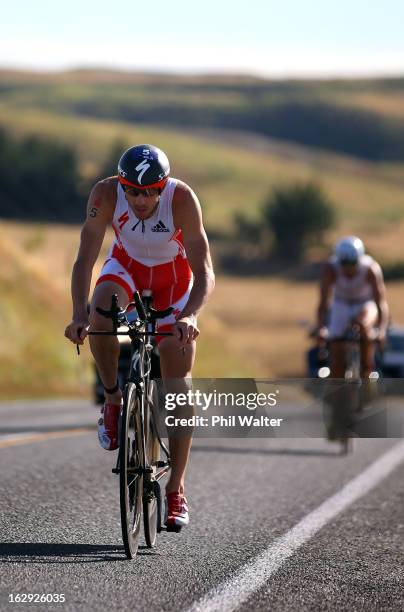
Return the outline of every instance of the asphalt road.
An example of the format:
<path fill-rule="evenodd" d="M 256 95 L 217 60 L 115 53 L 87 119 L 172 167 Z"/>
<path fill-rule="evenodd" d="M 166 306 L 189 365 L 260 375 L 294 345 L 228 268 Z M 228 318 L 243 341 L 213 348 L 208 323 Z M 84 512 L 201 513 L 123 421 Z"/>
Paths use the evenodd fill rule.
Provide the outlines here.
<path fill-rule="evenodd" d="M 87 610 L 183 611 L 210 610 L 404 610 L 404 443 L 398 439 L 354 440 L 354 453 L 339 457 L 339 447 L 320 439 L 195 439 L 187 480 L 187 492 L 191 515 L 190 526 L 179 534 L 161 533 L 155 551 L 142 547 L 135 561 L 126 560 L 121 542 L 117 477 L 111 473 L 116 455 L 99 449 L 95 431 L 98 410 L 88 403 L 73 401 L 0 403 L 0 463 L 2 472 L 0 506 L 0 610 L 19 606 L 76 611 Z M 64 594 L 66 603 L 10 604 L 10 593 Z"/>

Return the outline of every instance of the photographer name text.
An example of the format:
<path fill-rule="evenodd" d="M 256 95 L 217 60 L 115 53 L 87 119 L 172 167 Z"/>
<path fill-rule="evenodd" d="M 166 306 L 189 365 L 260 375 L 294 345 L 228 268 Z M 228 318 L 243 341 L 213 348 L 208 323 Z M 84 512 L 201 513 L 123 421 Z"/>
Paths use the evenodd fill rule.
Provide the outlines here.
<path fill-rule="evenodd" d="M 283 420 L 282 418 L 273 418 L 263 415 L 259 416 L 247 415 L 241 415 L 221 416 L 217 415 L 205 416 L 196 415 L 186 418 L 180 418 L 173 415 L 169 415 L 165 417 L 165 423 L 167 427 L 234 427 L 238 426 L 247 427 L 280 427 Z"/>

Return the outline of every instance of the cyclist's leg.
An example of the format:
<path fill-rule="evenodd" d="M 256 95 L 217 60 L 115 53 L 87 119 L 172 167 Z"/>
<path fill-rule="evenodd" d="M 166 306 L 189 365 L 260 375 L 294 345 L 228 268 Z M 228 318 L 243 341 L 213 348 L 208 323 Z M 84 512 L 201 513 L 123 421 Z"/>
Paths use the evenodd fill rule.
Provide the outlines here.
<path fill-rule="evenodd" d="M 376 304 L 374 301 L 369 301 L 364 304 L 355 318 L 360 327 L 361 339 L 361 376 L 364 378 L 368 378 L 370 373 L 375 369 L 375 353 L 374 332 L 377 322 L 378 316 L 378 312 Z"/>
<path fill-rule="evenodd" d="M 118 294 L 118 302 L 121 307 L 126 306 L 134 290 L 134 283 L 128 272 L 115 260 L 109 259 L 104 266 L 95 288 L 92 300 L 90 314 L 90 330 L 95 331 L 112 331 L 112 321 L 104 317 L 96 311 L 97 306 L 108 310 L 111 305 L 111 298 L 113 294 Z M 118 338 L 114 336 L 89 336 L 91 350 L 97 366 L 102 383 L 108 389 L 115 387 L 118 375 L 118 362 L 120 350 Z M 105 393 L 106 401 L 115 404 L 120 402 L 123 393 L 119 389 L 111 394 Z"/>
<path fill-rule="evenodd" d="M 191 376 L 192 368 L 194 363 L 196 351 L 196 342 L 189 343 L 183 349 L 176 337 L 158 337 L 162 379 L 175 379 L 175 392 L 187 393 L 189 388 L 187 381 Z M 188 461 L 192 438 L 191 435 L 169 436 L 169 447 L 171 459 L 171 472 L 166 488 L 166 493 L 178 492 L 183 494 L 185 473 Z M 187 303 L 192 286 L 192 279 L 185 279 L 179 281 L 169 292 L 169 297 L 164 299 L 163 293 L 155 292 L 156 308 L 161 309 L 169 304 L 174 310 L 171 315 L 159 321 L 158 330 L 171 331 L 175 318 L 183 309 Z M 191 408 L 186 413 L 192 415 Z"/>
<path fill-rule="evenodd" d="M 331 378 L 345 379 L 346 361 L 346 342 L 336 340 L 344 337 L 355 313 L 352 305 L 344 301 L 334 301 L 331 313 L 331 319 L 329 328 L 330 342 Z M 331 388 L 331 392 L 329 398 L 330 414 L 328 428 L 329 439 L 341 441 L 346 452 L 346 441 L 349 435 L 349 430 L 351 422 L 351 397 L 350 393 L 351 389 L 349 385 L 337 383 L 337 386 Z"/>
<path fill-rule="evenodd" d="M 345 347 L 344 343 L 340 341 L 336 341 L 336 339 L 343 337 L 350 322 L 351 318 L 351 310 L 350 305 L 342 301 L 334 301 L 331 308 L 329 328 L 330 350 L 330 362 L 331 378 L 345 378 Z"/>
<path fill-rule="evenodd" d="M 177 392 L 187 393 L 189 388 L 187 384 L 186 379 L 191 377 L 192 367 L 195 359 L 196 349 L 196 342 L 194 341 L 186 346 L 184 352 L 179 342 L 175 337 L 167 337 L 162 340 L 159 345 L 162 377 L 166 379 L 171 377 L 176 379 L 176 388 Z M 169 479 L 166 486 L 166 493 L 175 492 L 184 493 L 184 484 L 185 474 L 192 442 L 192 436 L 184 436 L 177 437 L 169 437 L 169 447 L 171 459 L 171 470 Z"/>
<path fill-rule="evenodd" d="M 344 342 L 334 340 L 330 340 L 330 369 L 332 378 L 339 378 L 343 379 L 345 375 L 345 347 Z"/>

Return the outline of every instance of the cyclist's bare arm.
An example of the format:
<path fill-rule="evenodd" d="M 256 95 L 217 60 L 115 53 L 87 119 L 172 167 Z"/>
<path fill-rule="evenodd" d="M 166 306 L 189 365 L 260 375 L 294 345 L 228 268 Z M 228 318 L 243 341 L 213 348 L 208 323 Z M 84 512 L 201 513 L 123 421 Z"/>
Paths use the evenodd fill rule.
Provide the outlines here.
<path fill-rule="evenodd" d="M 381 337 L 384 337 L 388 325 L 389 317 L 389 310 L 386 298 L 386 290 L 381 267 L 374 261 L 368 272 L 368 279 L 372 287 L 374 299 L 378 309 L 379 314 L 378 321 L 378 325 Z"/>
<path fill-rule="evenodd" d="M 320 297 L 317 312 L 317 323 L 318 329 L 325 328 L 327 313 L 330 306 L 332 291 L 336 278 L 333 266 L 328 261 L 324 267 L 320 282 Z"/>
<path fill-rule="evenodd" d="M 182 230 L 183 241 L 189 263 L 194 276 L 194 283 L 187 303 L 178 319 L 181 321 L 185 319 L 194 324 L 194 318 L 200 311 L 206 302 L 214 287 L 215 280 L 207 237 L 203 224 L 200 204 L 196 195 L 185 183 L 179 182 L 174 195 L 173 206 L 174 223 L 176 228 Z"/>
<path fill-rule="evenodd" d="M 73 308 L 73 314 L 72 321 L 66 329 L 65 334 L 72 342 L 82 344 L 84 339 L 87 334 L 88 320 L 87 306 L 93 268 L 99 254 L 108 224 L 112 223 L 114 208 L 114 188 L 116 196 L 116 185 L 113 179 L 107 179 L 96 184 L 90 194 L 87 206 L 87 216 L 81 232 L 80 244 L 77 258 L 73 267 L 71 285 Z"/>

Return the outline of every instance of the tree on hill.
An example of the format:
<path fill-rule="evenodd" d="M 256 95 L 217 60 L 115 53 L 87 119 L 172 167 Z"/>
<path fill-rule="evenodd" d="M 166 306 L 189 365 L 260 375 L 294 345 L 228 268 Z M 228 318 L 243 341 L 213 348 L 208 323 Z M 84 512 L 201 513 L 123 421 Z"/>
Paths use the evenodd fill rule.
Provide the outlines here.
<path fill-rule="evenodd" d="M 311 182 L 305 183 L 296 183 L 290 186 L 277 188 L 270 195 L 263 207 L 263 219 L 272 232 L 274 241 L 274 254 L 286 262 L 296 262 L 302 259 L 307 248 L 321 241 L 324 232 L 332 227 L 335 222 L 335 210 L 331 202 L 318 185 Z"/>
<path fill-rule="evenodd" d="M 335 209 L 332 203 L 317 184 L 310 182 L 305 182 L 275 188 L 270 193 L 261 209 L 259 219 L 252 219 L 242 213 L 235 213 L 236 238 L 237 244 L 242 247 L 245 257 L 264 259 L 268 254 L 273 255 L 286 263 L 292 263 L 302 261 L 306 251 L 311 245 L 320 243 L 324 232 L 333 227 L 335 220 Z"/>
<path fill-rule="evenodd" d="M 47 140 L 33 136 L 28 136 L 20 140 L 13 140 L 4 130 L 0 132 L 0 217 L 23 220 L 56 222 L 54 221 L 75 222 L 82 221 L 85 216 L 85 203 L 80 190 L 81 180 L 76 153 L 72 148 L 53 140 Z"/>

